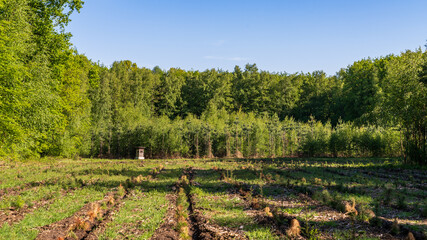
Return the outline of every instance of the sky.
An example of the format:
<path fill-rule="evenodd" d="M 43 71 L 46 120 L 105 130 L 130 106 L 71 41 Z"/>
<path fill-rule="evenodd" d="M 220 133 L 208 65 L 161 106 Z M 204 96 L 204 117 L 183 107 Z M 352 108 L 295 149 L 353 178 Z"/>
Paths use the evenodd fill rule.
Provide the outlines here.
<path fill-rule="evenodd" d="M 425 45 L 427 38 L 427 0 L 265 0 L 261 1 L 249 0 L 112 0 L 86 0 L 82 10 L 72 15 L 72 21 L 66 29 L 73 34 L 71 41 L 78 52 L 97 62 L 110 66 L 114 61 L 130 60 L 140 67 L 152 68 L 158 66 L 164 70 L 173 67 L 188 70 L 220 69 L 232 71 L 237 64 L 243 68 L 247 63 L 256 63 L 260 70 L 291 73 L 323 70 L 330 76 L 356 61 L 369 57 L 374 58 L 391 54 L 398 54 L 407 49 L 414 50 Z"/>

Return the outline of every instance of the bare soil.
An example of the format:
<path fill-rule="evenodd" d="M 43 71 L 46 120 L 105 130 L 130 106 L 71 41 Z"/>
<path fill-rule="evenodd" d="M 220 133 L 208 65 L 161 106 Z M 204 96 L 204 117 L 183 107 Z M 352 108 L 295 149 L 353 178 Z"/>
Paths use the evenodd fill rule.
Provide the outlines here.
<path fill-rule="evenodd" d="M 40 232 L 36 239 L 40 240 L 44 240 L 73 239 L 85 239 L 90 236 L 96 239 L 96 229 L 103 223 L 104 219 L 109 219 L 114 211 L 121 201 L 124 196 L 119 197 L 112 205 L 108 203 L 111 198 L 115 193 L 111 193 L 107 194 L 105 198 L 101 200 L 89 203 L 84 206 L 78 211 L 71 216 L 57 222 L 44 226 L 40 228 Z M 90 213 L 94 211 L 94 205 L 101 206 L 103 205 L 108 207 L 105 209 L 100 209 L 96 217 L 90 218 Z M 91 233 L 94 231 L 92 235 Z"/>
<path fill-rule="evenodd" d="M 171 194 L 166 196 L 170 202 L 170 205 L 164 218 L 162 223 L 159 228 L 155 231 L 151 239 L 152 240 L 175 240 L 179 239 L 179 236 L 176 230 L 177 221 L 176 212 L 176 195 Z"/>

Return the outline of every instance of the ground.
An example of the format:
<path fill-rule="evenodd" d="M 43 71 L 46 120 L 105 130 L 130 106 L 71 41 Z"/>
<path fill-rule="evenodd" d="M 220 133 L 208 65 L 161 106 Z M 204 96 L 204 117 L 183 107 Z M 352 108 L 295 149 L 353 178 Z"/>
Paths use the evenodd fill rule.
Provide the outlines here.
<path fill-rule="evenodd" d="M 333 158 L 285 158 L 281 159 L 199 159 L 147 160 L 55 159 L 39 162 L 0 162 L 0 239 L 227 239 L 426 239 L 427 225 L 427 168 L 402 165 L 397 159 Z"/>

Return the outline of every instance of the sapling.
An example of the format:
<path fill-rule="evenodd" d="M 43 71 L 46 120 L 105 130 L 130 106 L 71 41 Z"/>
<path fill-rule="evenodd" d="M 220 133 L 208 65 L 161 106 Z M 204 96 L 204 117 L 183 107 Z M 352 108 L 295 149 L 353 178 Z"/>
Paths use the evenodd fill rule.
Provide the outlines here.
<path fill-rule="evenodd" d="M 392 225 L 391 229 L 391 233 L 394 235 L 398 235 L 400 231 L 399 222 L 398 224 L 398 220 L 396 217 Z"/>
<path fill-rule="evenodd" d="M 400 209 L 407 209 L 407 207 L 406 196 L 402 194 L 401 193 L 398 197 L 397 202 L 397 207 Z"/>

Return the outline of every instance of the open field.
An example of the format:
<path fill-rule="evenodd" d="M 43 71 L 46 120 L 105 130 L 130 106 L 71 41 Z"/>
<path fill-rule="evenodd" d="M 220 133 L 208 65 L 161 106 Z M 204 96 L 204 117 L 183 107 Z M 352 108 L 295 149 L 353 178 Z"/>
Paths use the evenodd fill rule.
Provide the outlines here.
<path fill-rule="evenodd" d="M 401 165 L 394 159 L 351 159 L 288 158 L 282 159 L 146 160 L 108 160 L 90 159 L 19 163 L 0 162 L 0 239 L 247 239 L 426 239 L 427 227 L 427 170 Z"/>

